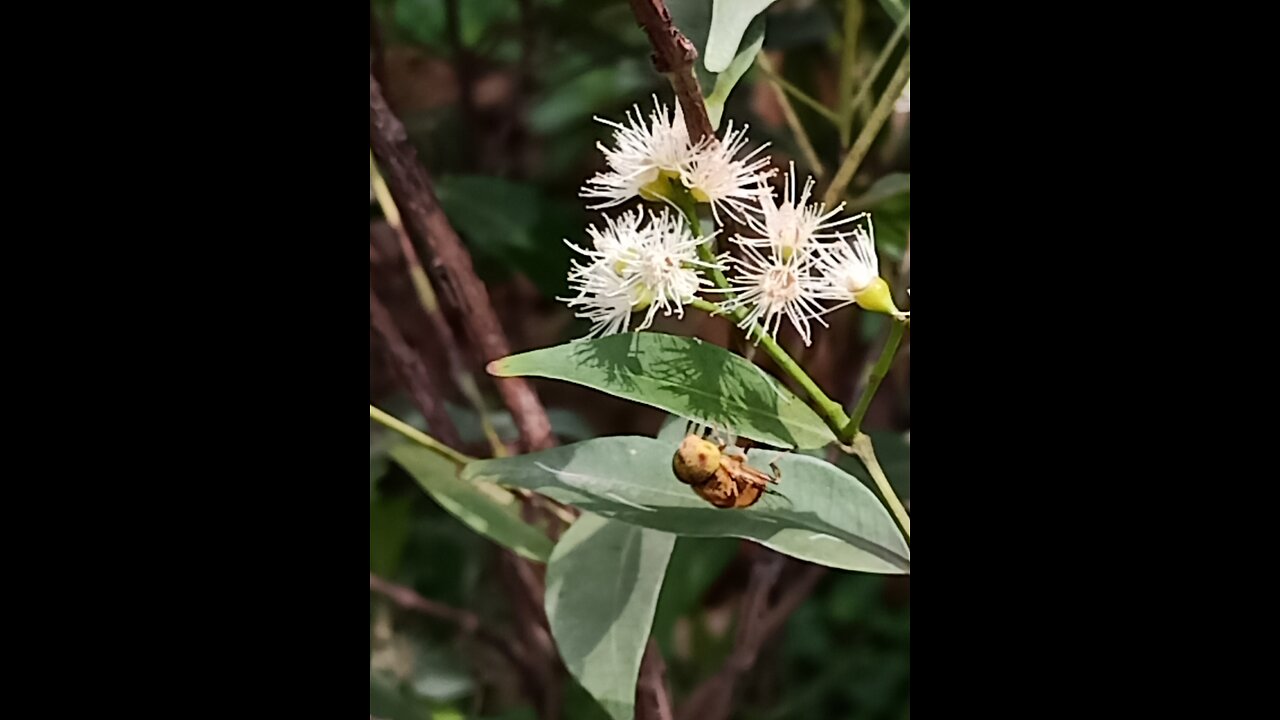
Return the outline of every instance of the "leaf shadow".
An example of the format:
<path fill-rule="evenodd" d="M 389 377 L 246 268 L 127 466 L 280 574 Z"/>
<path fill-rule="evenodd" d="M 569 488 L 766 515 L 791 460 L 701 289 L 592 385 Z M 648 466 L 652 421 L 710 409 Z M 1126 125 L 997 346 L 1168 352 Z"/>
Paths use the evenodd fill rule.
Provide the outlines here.
<path fill-rule="evenodd" d="M 680 399 L 680 408 L 663 408 L 695 421 L 745 435 L 767 433 L 771 438 L 752 438 L 772 445 L 775 439 L 792 448 L 799 445 L 793 429 L 781 417 L 784 403 L 803 403 L 762 369 L 718 346 L 677 336 L 646 332 L 613 335 L 575 347 L 571 361 L 602 370 L 611 386 L 639 394 L 645 389 L 636 380 L 641 377 L 660 386 L 662 391 Z"/>

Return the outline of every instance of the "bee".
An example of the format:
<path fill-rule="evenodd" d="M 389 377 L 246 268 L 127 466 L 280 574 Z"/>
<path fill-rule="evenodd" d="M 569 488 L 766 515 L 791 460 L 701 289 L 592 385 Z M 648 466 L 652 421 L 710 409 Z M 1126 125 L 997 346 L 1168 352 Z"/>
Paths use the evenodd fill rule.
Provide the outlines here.
<path fill-rule="evenodd" d="M 780 482 L 781 473 L 775 462 L 771 462 L 772 476 L 747 465 L 745 454 L 738 448 L 718 439 L 713 442 L 696 433 L 690 433 L 684 439 L 673 457 L 673 471 L 678 480 L 692 487 L 696 494 L 714 506 L 721 508 L 746 508 L 755 504 L 764 493 L 771 492 L 768 484 Z"/>

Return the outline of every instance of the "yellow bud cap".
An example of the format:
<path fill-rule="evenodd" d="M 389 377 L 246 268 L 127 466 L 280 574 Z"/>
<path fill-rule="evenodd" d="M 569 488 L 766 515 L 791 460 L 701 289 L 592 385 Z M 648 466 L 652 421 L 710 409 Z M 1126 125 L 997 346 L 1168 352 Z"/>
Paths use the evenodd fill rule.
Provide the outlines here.
<path fill-rule="evenodd" d="M 694 187 L 690 189 L 690 195 L 699 203 L 710 203 L 711 201 L 710 197 L 700 188 Z"/>
<path fill-rule="evenodd" d="M 888 314 L 896 316 L 901 314 L 894 304 L 889 286 L 883 278 L 877 276 L 866 288 L 854 294 L 854 300 L 861 307 L 869 311 Z"/>
<path fill-rule="evenodd" d="M 638 312 L 647 309 L 654 299 L 654 295 L 652 291 L 647 285 L 640 284 L 632 303 L 632 312 Z"/>
<path fill-rule="evenodd" d="M 653 202 L 661 202 L 666 195 L 668 182 L 665 178 L 660 177 L 656 180 L 640 187 L 639 194 L 642 199 Z"/>

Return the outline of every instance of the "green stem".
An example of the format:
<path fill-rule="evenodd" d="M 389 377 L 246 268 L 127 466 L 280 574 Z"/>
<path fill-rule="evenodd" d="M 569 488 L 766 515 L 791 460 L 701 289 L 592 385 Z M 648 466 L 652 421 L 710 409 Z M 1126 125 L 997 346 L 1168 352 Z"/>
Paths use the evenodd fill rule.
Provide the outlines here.
<path fill-rule="evenodd" d="M 859 433 L 854 436 L 851 446 L 841 446 L 847 451 L 857 456 L 867 469 L 884 501 L 891 511 L 906 539 L 910 541 L 910 522 L 909 515 L 890 484 L 875 455 L 871 440 L 867 435 Z"/>
<path fill-rule="evenodd" d="M 862 129 L 832 180 L 824 196 L 824 203 L 829 207 L 834 207 L 843 195 L 879 131 L 892 113 L 893 104 L 897 100 L 910 77 L 910 50 L 908 49 L 901 60 L 893 77 L 882 95 L 866 125 Z"/>
<path fill-rule="evenodd" d="M 808 134 L 796 113 L 781 83 L 781 78 L 777 77 L 765 52 L 762 50 L 757 53 L 756 64 L 767 76 L 787 122 L 791 129 L 798 146 L 816 177 L 820 179 L 825 175 L 826 171 L 815 150 Z"/>
<path fill-rule="evenodd" d="M 903 336 L 906 325 L 903 321 L 894 320 L 888 338 L 879 358 L 871 372 L 868 384 L 857 404 L 849 421 L 838 434 L 841 440 L 847 442 L 861 432 L 861 424 L 880 385 L 886 377 Z"/>
<path fill-rule="evenodd" d="M 851 103 L 855 108 L 867 102 L 875 81 L 893 53 L 899 41 L 910 24 L 910 9 L 908 9 L 883 48 Z"/>
<path fill-rule="evenodd" d="M 841 406 L 829 398 L 826 394 L 774 339 L 768 335 L 758 323 L 751 323 L 747 333 L 749 338 L 756 339 L 770 357 L 778 364 L 779 368 L 801 386 L 818 407 L 826 422 L 835 434 L 850 421 Z M 721 305 L 700 299 L 695 299 L 690 305 L 713 315 L 719 315 L 731 318 L 736 324 L 740 324 L 746 316 L 746 309 L 740 308 L 733 311 L 726 311 Z"/>
<path fill-rule="evenodd" d="M 839 94 L 838 115 L 838 126 L 840 138 L 841 149 L 848 147 L 852 128 L 853 108 L 853 89 L 857 81 L 857 48 L 864 12 L 861 0 L 845 0 L 842 53 L 839 70 L 838 90 Z"/>
<path fill-rule="evenodd" d="M 672 203 L 682 212 L 689 224 L 694 237 L 702 237 L 700 222 L 696 208 L 696 203 L 687 189 L 675 182 L 671 182 L 669 186 L 671 191 L 668 196 Z M 701 242 L 696 249 L 700 258 L 704 262 L 713 266 L 710 270 L 703 268 L 704 272 L 708 272 L 716 286 L 725 292 L 726 297 L 733 297 L 732 293 L 726 292 L 729 285 L 727 279 L 717 264 L 712 242 Z"/>
<path fill-rule="evenodd" d="M 759 65 L 769 79 L 784 91 L 809 107 L 833 124 L 839 126 L 840 119 L 836 112 L 827 107 L 778 74 L 769 64 Z"/>
<path fill-rule="evenodd" d="M 435 452 L 445 458 L 461 466 L 465 465 L 477 459 L 461 453 L 370 404 L 369 409 L 370 418 Z"/>

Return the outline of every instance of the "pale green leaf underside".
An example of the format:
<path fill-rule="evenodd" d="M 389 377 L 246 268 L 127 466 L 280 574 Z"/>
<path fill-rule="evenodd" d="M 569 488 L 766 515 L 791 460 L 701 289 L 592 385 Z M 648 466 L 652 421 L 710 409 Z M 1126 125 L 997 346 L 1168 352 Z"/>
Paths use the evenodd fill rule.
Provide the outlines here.
<path fill-rule="evenodd" d="M 524 487 L 601 516 L 680 535 L 709 537 L 726 536 L 751 540 L 796 558 L 842 569 L 891 574 L 909 573 L 910 551 L 894 522 L 874 494 L 860 481 L 821 459 L 791 453 L 783 454 L 776 461 L 782 471 L 782 482 L 750 509 L 720 510 L 703 501 L 675 478 L 670 465 L 676 446 L 653 438 L 627 436 L 600 438 L 519 457 L 477 461 L 464 468 L 463 478 Z M 748 454 L 752 465 L 765 469 L 777 452 L 761 449 Z"/>
<path fill-rule="evenodd" d="M 775 0 L 713 0 L 710 27 L 707 38 L 704 56 L 704 63 L 707 70 L 713 73 L 724 73 L 731 66 L 740 47 L 749 25 Z"/>
<path fill-rule="evenodd" d="M 615 720 L 633 719 L 637 680 L 642 656 L 650 632 L 666 569 L 675 541 L 674 535 L 607 519 L 590 513 L 582 515 L 564 534 L 553 550 L 547 569 L 545 607 L 553 637 L 568 670 Z"/>
<path fill-rule="evenodd" d="M 718 130 L 726 102 L 731 91 L 752 65 L 764 41 L 764 17 L 759 15 L 747 29 L 745 37 L 738 35 L 744 45 L 724 69 L 717 77 L 713 91 L 704 99 L 713 128 Z M 715 29 L 713 24 L 713 38 Z"/>
<path fill-rule="evenodd" d="M 833 433 L 810 407 L 757 366 L 717 346 L 693 338 L 650 332 L 614 335 L 593 340 L 584 340 L 510 356 L 489 364 L 490 373 L 500 376 L 536 376 L 573 382 L 702 422 L 716 425 L 749 439 L 779 447 L 818 448 L 834 441 Z"/>

